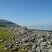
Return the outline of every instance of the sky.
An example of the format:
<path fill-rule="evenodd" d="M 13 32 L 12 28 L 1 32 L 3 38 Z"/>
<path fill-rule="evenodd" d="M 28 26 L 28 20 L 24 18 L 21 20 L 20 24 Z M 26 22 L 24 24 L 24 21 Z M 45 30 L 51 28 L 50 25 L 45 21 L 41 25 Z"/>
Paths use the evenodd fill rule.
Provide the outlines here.
<path fill-rule="evenodd" d="M 25 25 L 34 26 L 32 25 L 37 26 L 44 26 L 49 25 L 47 26 L 52 25 L 52 0 L 0 0 L 0 19 L 5 19 L 13 22 L 20 25 Z"/>

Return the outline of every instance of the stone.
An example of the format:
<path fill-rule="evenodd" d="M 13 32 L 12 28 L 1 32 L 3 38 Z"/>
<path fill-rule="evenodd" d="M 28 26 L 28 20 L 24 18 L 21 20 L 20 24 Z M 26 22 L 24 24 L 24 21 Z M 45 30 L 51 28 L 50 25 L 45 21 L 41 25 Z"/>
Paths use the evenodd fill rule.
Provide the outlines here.
<path fill-rule="evenodd" d="M 0 43 L 4 42 L 4 39 L 0 38 Z"/>
<path fill-rule="evenodd" d="M 18 52 L 18 50 L 23 50 L 20 52 L 52 52 L 51 48 L 52 50 L 52 36 L 51 38 L 52 34 L 50 32 L 40 31 L 36 30 L 38 31 L 34 30 L 36 31 L 29 29 L 20 27 L 19 29 L 18 27 L 18 32 L 15 34 L 13 38 L 11 37 L 12 38 L 8 40 L 10 41 L 6 41 L 8 42 L 4 45 L 10 50 L 12 51 L 10 52 L 15 51 L 13 52 Z M 17 29 L 16 28 L 16 30 L 17 30 Z"/>

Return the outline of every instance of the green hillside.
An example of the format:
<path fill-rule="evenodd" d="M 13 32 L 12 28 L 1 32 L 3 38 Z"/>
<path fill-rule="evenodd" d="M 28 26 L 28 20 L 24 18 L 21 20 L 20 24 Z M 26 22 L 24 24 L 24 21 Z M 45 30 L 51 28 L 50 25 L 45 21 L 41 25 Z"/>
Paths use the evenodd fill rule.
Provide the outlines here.
<path fill-rule="evenodd" d="M 18 27 L 20 26 L 12 22 L 6 20 L 0 19 L 0 26 L 5 27 Z"/>
<path fill-rule="evenodd" d="M 0 47 L 0 52 L 4 52 L 5 44 L 4 46 L 4 41 L 9 41 L 7 40 L 15 34 L 11 31 L 11 29 L 10 28 L 2 27 L 0 27 Z M 1 41 L 2 40 L 3 38 L 3 41 Z"/>
<path fill-rule="evenodd" d="M 14 23 L 4 20 L 0 20 L 0 52 L 52 52 L 52 31 L 43 30 L 29 29 L 25 27 L 20 27 L 22 26 L 17 25 Z"/>
<path fill-rule="evenodd" d="M 15 33 L 16 32 L 12 31 L 12 28 L 17 27 L 19 27 L 19 25 L 17 25 L 14 23 L 6 20 L 0 19 L 0 52 L 10 52 L 8 51 L 4 51 L 5 47 L 4 43 L 6 43 L 4 42 L 9 40 L 9 38 L 11 38 Z"/>

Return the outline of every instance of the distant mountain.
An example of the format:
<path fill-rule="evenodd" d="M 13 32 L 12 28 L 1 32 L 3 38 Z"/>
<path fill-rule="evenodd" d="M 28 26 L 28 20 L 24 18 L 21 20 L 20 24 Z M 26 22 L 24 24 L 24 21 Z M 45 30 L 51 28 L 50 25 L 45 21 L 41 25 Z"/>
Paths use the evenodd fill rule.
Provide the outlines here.
<path fill-rule="evenodd" d="M 0 19 L 0 26 L 5 27 L 18 27 L 20 26 L 12 22 L 2 19 Z"/>

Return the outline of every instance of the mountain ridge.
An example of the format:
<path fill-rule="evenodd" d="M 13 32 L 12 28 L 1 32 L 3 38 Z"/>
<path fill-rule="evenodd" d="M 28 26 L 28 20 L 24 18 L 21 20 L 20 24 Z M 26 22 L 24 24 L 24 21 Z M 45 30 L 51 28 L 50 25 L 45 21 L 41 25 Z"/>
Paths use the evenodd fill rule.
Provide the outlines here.
<path fill-rule="evenodd" d="M 0 26 L 6 27 L 4 26 L 11 27 L 18 27 L 20 26 L 10 21 L 2 19 L 0 19 Z"/>

